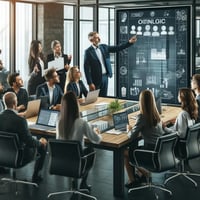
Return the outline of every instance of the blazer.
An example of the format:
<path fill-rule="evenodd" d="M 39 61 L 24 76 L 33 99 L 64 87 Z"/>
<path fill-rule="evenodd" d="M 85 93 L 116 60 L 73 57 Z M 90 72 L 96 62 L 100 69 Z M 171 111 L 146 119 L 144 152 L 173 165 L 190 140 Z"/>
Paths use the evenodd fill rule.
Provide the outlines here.
<path fill-rule="evenodd" d="M 29 99 L 28 94 L 25 88 L 20 88 L 18 93 L 15 93 L 16 92 L 12 89 L 14 88 L 7 88 L 9 89 L 5 92 L 13 92 L 16 94 L 18 103 L 17 102 L 17 106 L 24 105 L 25 107 L 25 109 L 20 111 L 21 112 L 25 111 L 27 108 L 28 101 Z"/>
<path fill-rule="evenodd" d="M 48 88 L 47 83 L 42 83 L 44 84 L 39 85 L 36 90 L 36 97 L 37 99 L 41 97 L 47 96 L 48 98 L 47 106 L 48 108 L 53 105 L 54 107 L 56 104 L 60 104 L 61 103 L 61 99 L 63 95 L 63 94 L 62 90 L 58 84 L 55 84 L 55 87 L 53 91 L 53 96 L 52 103 L 50 103 L 49 93 L 49 89 Z"/>
<path fill-rule="evenodd" d="M 86 98 L 88 91 L 85 86 L 82 80 L 79 80 L 78 84 L 79 84 L 80 92 L 80 94 L 77 87 L 77 84 L 74 82 L 69 82 L 67 85 L 66 91 L 73 91 L 78 98 L 82 98 L 82 96 L 83 94 Z"/>
<path fill-rule="evenodd" d="M 34 59 L 36 60 L 32 60 L 32 62 L 30 64 L 29 68 L 31 69 L 30 72 L 30 77 L 28 81 L 28 91 L 29 95 L 35 95 L 37 86 L 45 82 L 45 78 L 42 75 L 42 68 L 40 63 L 38 59 Z M 37 64 L 39 71 L 40 72 L 34 73 L 32 72 L 34 67 Z M 43 60 L 44 64 L 44 69 L 47 69 L 46 61 Z"/>
<path fill-rule="evenodd" d="M 26 146 L 32 148 L 38 147 L 41 145 L 39 141 L 32 137 L 31 133 L 30 133 L 26 119 L 17 115 L 17 114 L 14 110 L 6 109 L 0 113 L 0 122 L 1 120 L 0 126 L 0 130 L 3 131 L 14 133 L 17 133 L 19 137 L 19 140 L 22 146 Z"/>
<path fill-rule="evenodd" d="M 88 85 L 92 84 L 92 83 L 98 88 L 99 88 L 101 83 L 102 77 L 102 70 L 100 62 L 96 54 L 95 50 L 93 46 L 90 46 L 89 48 L 85 50 L 84 59 L 84 69 L 86 78 Z M 108 77 L 112 77 L 112 70 L 110 60 L 110 53 L 118 52 L 122 50 L 131 46 L 133 44 L 128 42 L 117 46 L 109 46 L 105 44 L 101 44 L 100 43 L 99 48 L 101 51 L 106 69 L 106 73 Z"/>
<path fill-rule="evenodd" d="M 59 76 L 60 80 L 60 83 L 59 84 L 63 92 L 64 90 L 66 77 L 66 73 L 67 71 L 64 67 L 63 65 L 63 69 L 58 71 L 57 72 Z M 71 60 L 68 59 L 68 55 L 66 54 L 62 54 L 62 56 L 64 59 L 64 65 L 69 64 L 70 64 Z M 55 58 L 54 59 L 54 55 L 53 53 L 48 55 L 47 56 L 47 63 L 54 60 Z"/>

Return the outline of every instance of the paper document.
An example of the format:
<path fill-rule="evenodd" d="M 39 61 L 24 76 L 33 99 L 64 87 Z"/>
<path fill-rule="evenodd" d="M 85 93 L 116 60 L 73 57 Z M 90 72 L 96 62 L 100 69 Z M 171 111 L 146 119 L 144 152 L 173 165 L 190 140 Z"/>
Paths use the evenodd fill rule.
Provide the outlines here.
<path fill-rule="evenodd" d="M 107 131 L 106 132 L 106 133 L 118 135 L 123 133 L 127 133 L 128 132 L 119 130 L 113 129 L 112 129 Z"/>
<path fill-rule="evenodd" d="M 60 58 L 56 58 L 55 60 L 48 62 L 48 69 L 52 68 L 53 66 L 57 71 L 63 69 L 64 67 L 64 58 L 62 57 L 58 57 Z"/>

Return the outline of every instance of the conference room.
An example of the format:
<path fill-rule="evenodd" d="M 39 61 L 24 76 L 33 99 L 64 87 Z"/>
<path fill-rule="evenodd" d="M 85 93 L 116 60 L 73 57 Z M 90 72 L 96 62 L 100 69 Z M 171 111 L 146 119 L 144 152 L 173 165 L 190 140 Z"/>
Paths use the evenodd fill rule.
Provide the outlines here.
<path fill-rule="evenodd" d="M 20 1 L 1 0 L 0 7 L 2 22 L 0 26 L 0 47 L 1 51 L 0 58 L 7 73 L 19 73 L 24 82 L 24 88 L 28 91 L 31 75 L 28 62 L 31 43 L 36 40 L 40 41 L 42 52 L 46 57 L 54 52 L 53 41 L 59 41 L 63 55 L 67 55 L 67 63 L 62 59 L 47 62 L 45 70 L 39 70 L 44 76 L 46 68 L 50 68 L 54 65 L 64 61 L 64 73 L 60 74 L 60 65 L 57 70 L 60 80 L 67 75 L 69 68 L 73 66 L 78 66 L 81 76 L 81 80 L 89 92 L 91 86 L 88 78 L 85 60 L 86 50 L 92 45 L 88 34 L 93 31 L 97 31 L 100 43 L 113 47 L 120 44 L 129 44 L 119 51 L 112 50 L 109 54 L 110 72 L 107 68 L 108 80 L 107 96 L 100 92 L 97 100 L 87 105 L 79 105 L 80 118 L 87 122 L 92 128 L 99 128 L 102 141 L 98 144 L 94 144 L 84 137 L 85 145 L 95 151 L 95 159 L 88 176 L 88 182 L 92 187 L 90 192 L 85 192 L 83 199 L 95 198 L 100 200 L 109 199 L 168 199 L 171 195 L 172 199 L 197 199 L 200 193 L 199 188 L 199 155 L 189 158 L 175 158 L 180 163 L 173 163 L 174 167 L 163 169 L 148 169 L 151 173 L 150 189 L 146 188 L 136 190 L 125 187 L 129 178 L 124 165 L 124 152 L 132 141 L 128 136 L 127 131 L 116 131 L 116 125 L 127 124 L 123 120 L 127 117 L 128 122 L 132 127 L 136 123 L 139 112 L 139 97 L 142 91 L 147 90 L 151 91 L 155 98 L 160 118 L 167 126 L 171 126 L 181 111 L 181 104 L 178 98 L 179 88 L 191 88 L 191 77 L 199 72 L 199 42 L 200 34 L 199 11 L 200 1 L 156 1 L 146 0 L 142 1 L 96 0 L 89 1 L 85 0 L 37 1 L 28 0 Z M 56 137 L 56 123 L 52 125 L 52 121 L 61 111 L 51 109 L 50 128 L 38 129 L 31 126 L 42 119 L 40 115 L 44 114 L 47 122 L 47 112 L 43 113 L 41 108 L 32 116 L 25 117 L 32 136 L 39 139 L 44 138 L 47 142 L 47 151 L 42 172 L 43 180 L 37 185 L 29 185 L 18 182 L 16 185 L 4 180 L 0 181 L 0 194 L 2 199 L 47 199 L 50 193 L 70 190 L 73 183 L 67 175 L 51 174 L 51 161 L 53 161 L 49 141 L 54 141 Z M 17 179 L 25 181 L 31 181 L 35 161 L 28 164 L 16 170 Z M 81 195 L 77 194 L 65 193 L 67 194 L 50 195 L 48 199 L 77 199 Z M 185 166 L 186 174 L 170 179 L 171 175 L 167 172 L 179 171 L 179 165 Z M 109 108 L 116 100 L 119 104 L 117 111 L 113 111 Z M 13 177 L 10 169 L 8 173 L 0 173 L 1 178 Z M 31 104 L 29 108 L 34 108 L 45 99 L 40 98 L 36 106 Z M 3 72 L 0 71 L 0 82 L 2 82 Z M 35 99 L 35 95 L 30 95 L 29 100 Z M 161 185 L 161 189 L 154 187 L 154 184 Z M 8 170 L 11 166 L 1 166 Z M 117 123 L 113 122 L 116 113 Z M 133 164 L 138 165 L 142 159 Z M 197 175 L 191 177 L 189 172 Z M 143 158 L 148 159 L 144 153 Z"/>

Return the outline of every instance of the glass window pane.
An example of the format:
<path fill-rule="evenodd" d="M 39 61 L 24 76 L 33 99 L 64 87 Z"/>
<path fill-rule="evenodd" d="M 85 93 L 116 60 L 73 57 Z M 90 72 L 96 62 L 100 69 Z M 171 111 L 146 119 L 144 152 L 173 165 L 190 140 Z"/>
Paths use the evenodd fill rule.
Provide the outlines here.
<path fill-rule="evenodd" d="M 71 21 L 65 20 L 64 23 L 64 45 L 63 43 L 64 53 L 70 55 L 74 56 L 73 55 L 73 49 L 74 43 L 73 45 L 74 38 L 74 34 L 72 34 L 73 29 L 74 31 L 73 26 L 73 21 Z M 72 56 L 71 66 L 73 66 L 73 58 Z"/>
<path fill-rule="evenodd" d="M 87 83 L 85 77 L 83 65 L 84 54 L 85 50 L 86 49 L 91 45 L 88 39 L 88 33 L 92 31 L 93 31 L 93 22 L 91 21 L 92 22 L 85 21 L 81 21 L 80 24 L 80 34 L 81 32 L 80 37 L 80 70 L 82 73 L 82 79 L 86 87 L 87 85 Z"/>
<path fill-rule="evenodd" d="M 16 61 L 16 70 L 20 72 L 20 75 L 23 77 L 25 88 L 27 83 L 29 71 L 28 68 L 28 57 L 30 45 L 32 38 L 32 6 L 31 4 L 21 3 L 16 3 L 16 35 Z"/>
<path fill-rule="evenodd" d="M 1 51 L 2 51 L 0 55 L 0 59 L 2 60 L 4 66 L 8 71 L 10 67 L 9 57 L 10 59 L 9 45 L 10 47 L 9 34 L 10 30 L 9 26 L 10 22 L 9 9 L 9 2 L 1 1 L 0 2 L 0 11 L 1 15 L 0 30 L 0 47 Z"/>
<path fill-rule="evenodd" d="M 80 7 L 80 19 L 83 20 L 83 19 L 86 20 L 93 20 L 93 8 L 91 7 Z"/>
<path fill-rule="evenodd" d="M 69 6 L 65 5 L 64 8 L 64 19 L 73 19 L 73 6 Z"/>

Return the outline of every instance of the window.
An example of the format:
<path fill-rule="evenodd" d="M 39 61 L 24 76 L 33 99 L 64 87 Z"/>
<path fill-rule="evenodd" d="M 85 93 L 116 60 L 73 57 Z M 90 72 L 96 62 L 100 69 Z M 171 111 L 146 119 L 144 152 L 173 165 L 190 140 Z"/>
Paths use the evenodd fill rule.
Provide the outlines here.
<path fill-rule="evenodd" d="M 73 44 L 74 38 L 74 7 L 72 6 L 66 6 L 65 4 L 64 9 L 64 42 L 63 49 L 65 54 L 72 55 L 72 60 L 70 64 L 73 65 L 73 63 L 72 61 L 74 60 L 73 56 L 74 46 L 74 42 Z"/>
<path fill-rule="evenodd" d="M 0 55 L 0 59 L 2 60 L 4 66 L 8 71 L 10 68 L 10 42 L 9 38 L 10 28 L 9 26 L 10 22 L 9 9 L 9 2 L 1 1 L 0 2 L 0 11 L 1 15 L 0 32 L 0 48 L 2 52 Z"/>
<path fill-rule="evenodd" d="M 16 71 L 19 71 L 21 76 L 23 77 L 24 84 L 25 88 L 27 83 L 29 71 L 28 64 L 28 60 L 30 44 L 32 39 L 32 4 L 20 3 L 16 3 L 16 35 L 15 33 L 16 39 L 16 67 Z"/>

